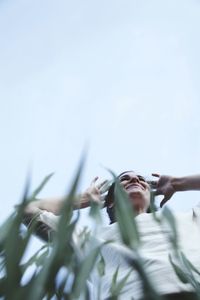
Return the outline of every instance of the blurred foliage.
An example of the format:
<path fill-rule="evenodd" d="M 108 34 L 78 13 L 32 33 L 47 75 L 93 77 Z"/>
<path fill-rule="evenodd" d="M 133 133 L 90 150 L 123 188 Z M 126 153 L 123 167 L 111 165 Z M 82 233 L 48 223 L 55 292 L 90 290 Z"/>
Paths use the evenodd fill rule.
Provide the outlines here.
<path fill-rule="evenodd" d="M 33 220 L 28 230 L 24 230 L 22 223 L 23 223 L 25 205 L 30 201 L 35 201 L 36 197 L 51 177 L 52 174 L 46 177 L 35 191 L 29 195 L 29 178 L 27 181 L 21 203 L 17 206 L 15 212 L 0 226 L 0 298 L 19 300 L 26 299 L 30 300 L 49 299 L 87 299 L 96 300 L 101 299 L 101 288 L 99 285 L 98 299 L 91 299 L 87 282 L 92 271 L 96 267 L 100 280 L 105 274 L 106 263 L 101 253 L 101 250 L 105 243 L 97 246 L 90 246 L 89 254 L 85 256 L 82 255 L 82 249 L 87 244 L 88 236 L 88 231 L 85 229 L 80 237 L 81 242 L 78 244 L 74 243 L 73 234 L 79 219 L 79 213 L 73 218 L 73 202 L 77 193 L 77 189 L 83 168 L 84 162 L 84 158 L 80 163 L 70 191 L 66 197 L 59 222 L 57 232 L 50 241 L 45 243 L 34 255 L 24 262 L 24 257 L 30 242 L 31 235 L 34 233 L 37 221 Z M 153 300 L 163 299 L 157 292 L 150 279 L 146 273 L 143 262 L 139 252 L 140 238 L 138 232 L 137 225 L 134 218 L 134 213 L 130 207 L 127 195 L 113 174 L 115 182 L 116 214 L 122 241 L 131 254 L 127 256 L 127 261 L 133 269 L 137 271 L 141 279 L 144 293 L 144 299 Z M 153 211 L 153 214 L 156 220 L 162 227 L 163 221 L 167 222 L 171 228 L 171 236 L 169 237 L 174 253 L 174 257 L 169 256 L 169 259 L 175 272 L 180 280 L 184 283 L 191 283 L 195 290 L 197 299 L 200 299 L 200 285 L 194 274 L 200 275 L 200 273 L 178 248 L 177 241 L 176 223 L 172 213 L 166 208 L 163 213 L 163 220 L 158 219 Z M 117 299 L 125 286 L 130 275 L 130 271 L 122 278 L 118 281 L 119 269 L 116 265 L 116 270 L 111 281 L 110 291 L 110 295 L 109 299 Z M 90 215 L 99 222 L 100 208 L 94 204 L 91 208 Z M 28 271 L 32 268 L 31 277 Z M 153 204 L 153 195 L 151 201 Z"/>

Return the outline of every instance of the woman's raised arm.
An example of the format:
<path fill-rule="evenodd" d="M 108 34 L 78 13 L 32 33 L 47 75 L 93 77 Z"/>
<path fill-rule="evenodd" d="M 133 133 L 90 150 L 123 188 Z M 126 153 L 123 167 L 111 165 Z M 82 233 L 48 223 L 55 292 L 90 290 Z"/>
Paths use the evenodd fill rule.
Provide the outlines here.
<path fill-rule="evenodd" d="M 151 174 L 159 179 L 158 180 L 153 182 L 153 186 L 156 188 L 155 195 L 164 195 L 164 197 L 161 202 L 160 205 L 161 207 L 172 197 L 175 192 L 185 191 L 196 190 L 200 190 L 200 175 L 192 175 L 181 177 L 176 177 L 165 175 L 160 175 L 156 173 Z"/>

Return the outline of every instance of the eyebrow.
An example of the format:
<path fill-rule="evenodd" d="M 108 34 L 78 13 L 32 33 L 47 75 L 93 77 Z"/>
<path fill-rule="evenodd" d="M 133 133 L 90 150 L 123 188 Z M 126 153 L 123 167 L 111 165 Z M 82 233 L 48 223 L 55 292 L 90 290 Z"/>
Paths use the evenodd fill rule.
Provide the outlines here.
<path fill-rule="evenodd" d="M 121 173 L 116 177 L 119 178 L 123 175 L 130 172 L 134 172 L 131 170 L 127 171 L 125 171 Z"/>
<path fill-rule="evenodd" d="M 128 177 L 128 174 L 126 173 L 132 172 L 134 171 L 126 171 L 122 173 L 118 176 L 118 179 L 121 179 L 127 175 Z M 136 174 L 136 176 L 140 179 L 145 181 L 146 182 L 147 182 L 144 176 L 140 175 L 141 174 Z"/>

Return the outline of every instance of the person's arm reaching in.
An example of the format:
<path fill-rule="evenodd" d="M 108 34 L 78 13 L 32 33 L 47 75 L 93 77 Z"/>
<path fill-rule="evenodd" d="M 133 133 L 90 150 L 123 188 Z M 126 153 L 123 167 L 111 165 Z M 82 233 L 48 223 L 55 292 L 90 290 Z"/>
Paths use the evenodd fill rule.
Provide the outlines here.
<path fill-rule="evenodd" d="M 38 200 L 30 202 L 26 207 L 24 213 L 24 218 L 23 222 L 28 228 L 35 218 L 37 222 L 35 230 L 36 235 L 47 241 L 49 238 L 49 234 L 52 230 L 52 228 L 44 223 L 40 221 L 40 217 L 43 213 L 48 212 L 52 213 L 57 216 L 60 215 L 65 199 L 64 197 L 62 198 L 51 198 Z M 78 209 L 85 208 L 90 206 L 90 201 L 101 202 L 101 195 L 105 190 L 105 186 L 107 185 L 107 181 L 104 181 L 98 184 L 96 183 L 99 177 L 95 177 L 89 186 L 84 193 L 76 197 L 74 204 L 74 209 Z"/>
<path fill-rule="evenodd" d="M 160 175 L 156 173 L 151 174 L 159 179 L 157 180 L 159 181 L 154 181 L 153 183 L 156 190 L 155 195 L 164 195 L 164 197 L 161 202 L 160 205 L 161 207 L 172 197 L 175 192 L 185 191 L 200 190 L 200 175 L 192 175 L 181 177 L 176 177 L 165 175 Z"/>

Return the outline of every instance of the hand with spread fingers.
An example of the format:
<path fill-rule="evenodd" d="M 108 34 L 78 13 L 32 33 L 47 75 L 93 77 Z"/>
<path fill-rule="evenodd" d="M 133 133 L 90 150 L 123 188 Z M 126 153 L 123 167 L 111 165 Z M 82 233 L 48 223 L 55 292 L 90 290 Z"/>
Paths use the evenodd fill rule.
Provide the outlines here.
<path fill-rule="evenodd" d="M 156 195 L 164 195 L 164 197 L 161 202 L 160 205 L 161 208 L 173 195 L 176 191 L 173 184 L 173 178 L 172 176 L 164 175 L 160 175 L 156 173 L 152 173 L 152 176 L 156 177 L 159 179 L 156 181 L 152 181 L 151 183 L 153 187 L 154 188 L 156 189 L 155 194 Z"/>
<path fill-rule="evenodd" d="M 88 206 L 89 202 L 92 201 L 98 203 L 102 203 L 102 194 L 103 194 L 107 191 L 109 187 L 108 182 L 108 180 L 105 180 L 97 184 L 97 180 L 100 178 L 96 176 L 92 181 L 90 185 L 86 190 L 81 196 L 81 206 L 84 206 L 84 204 Z"/>

